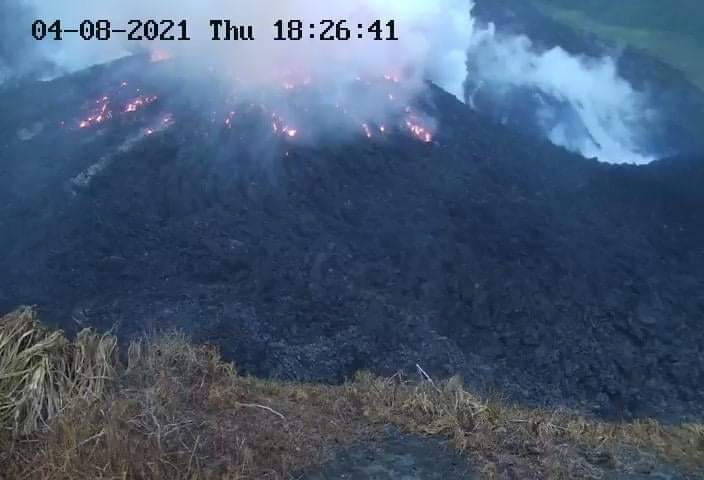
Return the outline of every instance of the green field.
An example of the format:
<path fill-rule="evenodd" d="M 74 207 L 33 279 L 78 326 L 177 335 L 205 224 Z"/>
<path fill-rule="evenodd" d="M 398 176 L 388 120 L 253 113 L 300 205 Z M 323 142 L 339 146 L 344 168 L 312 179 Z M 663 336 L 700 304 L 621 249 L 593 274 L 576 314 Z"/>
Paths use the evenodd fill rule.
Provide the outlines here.
<path fill-rule="evenodd" d="M 659 0 L 581 0 L 530 0 L 537 6 L 552 17 L 572 27 L 591 32 L 605 39 L 634 47 L 642 50 L 685 73 L 692 82 L 704 91 L 704 0 L 672 0 L 666 3 Z"/>

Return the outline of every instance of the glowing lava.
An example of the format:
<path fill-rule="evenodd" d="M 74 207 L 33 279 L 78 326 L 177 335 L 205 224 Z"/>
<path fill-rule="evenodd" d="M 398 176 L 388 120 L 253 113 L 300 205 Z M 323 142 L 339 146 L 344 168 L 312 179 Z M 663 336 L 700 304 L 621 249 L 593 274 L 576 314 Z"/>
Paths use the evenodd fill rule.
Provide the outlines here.
<path fill-rule="evenodd" d="M 124 113 L 128 113 L 135 112 L 140 109 L 156 101 L 159 98 L 156 96 L 139 96 L 131 101 L 125 106 Z"/>
<path fill-rule="evenodd" d="M 150 56 L 150 61 L 153 63 L 157 63 L 165 61 L 171 59 L 172 57 L 171 53 L 163 49 L 156 48 L 151 51 Z"/>
<path fill-rule="evenodd" d="M 406 126 L 411 133 L 417 138 L 422 141 L 426 143 L 431 143 L 433 139 L 432 133 L 425 127 L 418 123 L 418 120 L 413 117 L 409 117 L 405 122 Z"/>
<path fill-rule="evenodd" d="M 95 107 L 90 115 L 79 123 L 79 127 L 83 129 L 91 127 L 95 125 L 100 124 L 109 119 L 112 118 L 112 113 L 109 107 L 109 98 L 105 96 L 95 101 L 98 107 Z"/>
<path fill-rule="evenodd" d="M 174 124 L 175 122 L 172 114 L 167 114 L 162 118 L 161 123 L 161 127 L 163 128 L 167 128 Z"/>
<path fill-rule="evenodd" d="M 295 128 L 289 125 L 280 117 L 276 113 L 272 113 L 272 127 L 274 134 L 281 134 L 290 138 L 296 137 L 298 134 L 298 129 Z"/>
<path fill-rule="evenodd" d="M 169 113 L 163 116 L 158 123 L 154 124 L 154 125 L 143 130 L 143 134 L 146 136 L 150 136 L 154 134 L 165 130 L 171 127 L 175 122 L 173 118 L 173 115 Z"/>
<path fill-rule="evenodd" d="M 434 142 L 436 124 L 433 119 L 408 103 L 411 99 L 398 84 L 404 82 L 392 74 L 370 80 L 359 78 L 363 85 L 354 85 L 354 93 L 367 96 L 365 101 L 352 100 L 342 96 L 333 97 L 332 102 L 315 103 L 308 100 L 318 93 L 316 88 L 303 88 L 312 82 L 308 77 L 286 78 L 274 86 L 272 98 L 260 102 L 232 92 L 215 108 L 206 110 L 208 121 L 215 128 L 230 129 L 248 124 L 250 115 L 258 121 L 264 121 L 261 125 L 266 131 L 270 125 L 274 135 L 293 145 L 306 140 L 316 132 L 318 122 L 323 119 L 337 130 L 344 128 L 347 132 L 357 132 L 357 138 L 367 138 L 371 143 L 399 134 L 407 136 L 414 140 L 429 144 Z M 156 105 L 148 107 L 155 102 L 162 103 L 161 98 L 133 87 L 133 82 L 118 81 L 107 95 L 90 104 L 89 115 L 78 124 L 82 130 L 102 123 L 109 119 L 131 119 L 120 126 L 133 126 L 139 122 L 139 135 L 149 136 L 168 128 L 174 123 L 172 115 L 160 113 Z M 241 134 L 246 134 L 247 129 L 243 128 Z M 279 85 L 287 92 L 281 92 Z"/>
<path fill-rule="evenodd" d="M 81 129 L 87 129 L 104 123 L 111 119 L 121 115 L 126 115 L 137 111 L 157 101 L 158 97 L 155 95 L 140 95 L 128 101 L 121 109 L 113 111 L 111 105 L 123 102 L 114 96 L 121 97 L 119 92 L 113 96 L 105 95 L 94 101 L 89 110 L 88 116 L 78 121 L 78 127 Z M 164 122 L 169 126 L 173 121 L 170 114 L 163 118 L 168 119 Z M 128 82 L 124 81 L 119 84 L 119 88 L 123 89 L 128 86 Z M 137 88 L 137 93 L 141 90 Z"/>

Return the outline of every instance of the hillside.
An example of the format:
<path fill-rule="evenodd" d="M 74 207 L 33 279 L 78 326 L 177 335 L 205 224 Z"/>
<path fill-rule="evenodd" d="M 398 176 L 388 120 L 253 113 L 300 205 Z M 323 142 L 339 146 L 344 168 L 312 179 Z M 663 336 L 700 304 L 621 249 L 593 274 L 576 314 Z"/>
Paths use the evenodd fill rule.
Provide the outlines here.
<path fill-rule="evenodd" d="M 230 107 L 184 96 L 180 81 L 164 81 L 164 73 L 179 66 L 133 58 L 46 83 L 29 84 L 4 93 L 0 135 L 0 250 L 0 309 L 9 311 L 19 304 L 38 304 L 46 321 L 73 331 L 89 325 L 105 330 L 118 326 L 121 337 L 177 326 L 198 341 L 216 344 L 247 373 L 292 380 L 341 381 L 362 368 L 389 375 L 420 363 L 434 377 L 460 374 L 478 391 L 498 390 L 522 404 L 567 406 L 609 417 L 687 418 L 701 413 L 704 375 L 702 315 L 704 311 L 704 221 L 702 217 L 704 166 L 701 157 L 682 157 L 639 167 L 600 164 L 496 125 L 432 85 L 409 107 L 437 119 L 437 131 L 431 143 L 417 137 L 403 125 L 369 139 L 360 127 L 353 135 L 312 144 L 274 135 L 259 108 L 244 106 L 232 128 L 226 121 Z M 118 109 L 138 92 L 155 99 L 133 115 L 115 114 L 109 121 L 80 128 L 83 117 L 108 94 Z M 304 105 L 317 95 L 313 86 L 289 94 Z"/>
<path fill-rule="evenodd" d="M 656 157 L 671 156 L 668 152 L 693 153 L 704 151 L 704 141 L 700 133 L 700 125 L 704 124 L 704 90 L 697 86 L 691 76 L 669 60 L 617 38 L 608 38 L 584 27 L 594 21 L 577 11 L 578 21 L 566 22 L 547 12 L 543 3 L 517 0 L 475 0 L 474 13 L 481 23 L 493 23 L 499 35 L 528 39 L 534 52 L 542 53 L 559 51 L 588 63 L 608 59 L 613 62 L 619 76 L 647 98 L 647 108 L 642 109 L 642 123 L 647 121 L 649 110 L 655 111 L 660 121 L 648 128 L 648 135 L 651 148 L 658 152 Z M 515 93 L 505 102 L 499 89 L 497 98 L 475 98 L 475 103 L 486 104 L 479 110 L 500 122 L 508 121 L 511 128 L 543 138 L 544 130 L 534 112 L 542 108 L 539 100 L 529 101 L 536 95 L 529 88 Z M 688 52 L 683 55 L 695 66 L 701 65 L 699 52 Z M 580 82 L 589 77 L 584 70 L 570 82 Z M 549 76 L 556 81 L 561 80 L 561 69 L 557 69 Z M 604 84 L 593 92 L 596 97 L 609 89 Z M 659 46 L 668 45 L 655 36 L 652 41 Z M 467 94 L 472 95 L 474 84 L 469 83 Z M 613 2 L 614 5 L 633 4 L 629 2 Z M 590 101 L 588 94 L 579 101 Z M 582 2 L 569 2 L 573 7 Z M 559 98 L 551 101 L 559 103 Z"/>
<path fill-rule="evenodd" d="M 534 4 L 556 19 L 572 27 L 591 32 L 605 39 L 622 43 L 643 50 L 686 74 L 690 80 L 700 88 L 704 90 L 704 66 L 701 60 L 704 56 L 704 4 L 696 0 L 679 0 L 666 3 L 655 0 L 622 1 L 614 2 L 607 0 L 592 0 L 576 2 L 561 0 L 533 0 Z"/>
<path fill-rule="evenodd" d="M 360 44 L 337 42 L 345 52 L 342 64 L 291 42 L 291 71 L 250 71 L 244 56 L 193 41 L 185 51 L 156 48 L 95 66 L 49 79 L 66 66 L 13 28 L 34 12 L 25 5 L 8 7 L 4 24 L 17 41 L 0 47 L 0 398 L 0 480 L 96 479 L 375 480 L 692 480 L 704 478 L 704 160 L 704 90 L 688 60 L 700 54 L 700 5 L 690 2 L 663 11 L 653 2 L 562 2 L 547 0 L 475 0 L 471 29 L 428 2 L 400 2 L 421 33 L 418 42 L 437 45 L 418 57 L 417 43 L 371 53 Z M 397 70 L 387 52 L 412 54 Z M 255 1 L 249 13 L 271 14 Z M 271 53 L 257 48 L 247 60 Z M 347 63 L 357 54 L 365 65 Z M 419 72 L 449 87 L 447 92 Z"/>

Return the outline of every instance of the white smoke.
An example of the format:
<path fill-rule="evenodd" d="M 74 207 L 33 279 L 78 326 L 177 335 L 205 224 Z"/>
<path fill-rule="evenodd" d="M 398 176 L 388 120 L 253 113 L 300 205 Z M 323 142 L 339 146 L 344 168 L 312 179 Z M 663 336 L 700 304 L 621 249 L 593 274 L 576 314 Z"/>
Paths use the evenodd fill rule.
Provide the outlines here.
<path fill-rule="evenodd" d="M 359 75 L 398 75 L 410 80 L 409 95 L 422 86 L 424 80 L 431 80 L 461 99 L 465 99 L 464 84 L 472 85 L 467 100 L 471 107 L 474 95 L 489 91 L 496 101 L 493 107 L 499 111 L 516 99 L 510 95 L 523 90 L 540 96 L 533 120 L 552 142 L 587 156 L 610 162 L 646 163 L 652 159 L 642 146 L 646 125 L 653 119 L 645 98 L 618 74 L 614 61 L 610 58 L 590 59 L 571 55 L 559 47 L 541 53 L 526 36 L 499 35 L 492 26 L 480 27 L 472 15 L 473 2 L 466 0 L 285 0 L 250 1 L 246 0 L 105 0 L 98 2 L 83 0 L 20 0 L 33 7 L 36 17 L 48 22 L 60 18 L 65 27 L 75 27 L 83 20 L 109 19 L 115 27 L 125 28 L 130 19 L 188 19 L 192 41 L 146 42 L 148 48 L 161 49 L 189 60 L 194 68 L 205 67 L 229 73 L 238 80 L 255 85 L 280 84 L 282 78 L 312 76 L 333 85 L 342 85 Z M 109 41 L 85 41 L 67 34 L 61 42 L 38 42 L 47 57 L 69 71 L 129 54 L 135 48 L 135 43 L 113 39 Z M 327 19 L 346 20 L 354 33 L 351 40 L 327 42 L 305 38 L 300 41 L 273 41 L 275 20 L 301 19 L 306 26 Z M 254 25 L 257 38 L 254 42 L 212 42 L 209 24 L 210 19 L 230 19 L 236 23 Z M 396 22 L 399 41 L 356 40 L 357 24 L 369 25 L 376 20 Z M 494 111 L 497 116 L 507 113 Z"/>
<path fill-rule="evenodd" d="M 431 79 L 460 98 L 465 75 L 464 56 L 470 35 L 470 6 L 468 0 L 448 0 L 433 2 L 422 0 L 330 0 L 323 2 L 307 0 L 268 1 L 224 0 L 175 1 L 171 0 L 104 0 L 99 2 L 64 0 L 25 0 L 34 6 L 37 17 L 47 21 L 60 19 L 64 25 L 74 28 L 83 20 L 109 19 L 114 27 L 125 28 L 130 19 L 169 19 L 174 20 L 187 19 L 191 41 L 147 42 L 147 47 L 163 49 L 177 55 L 188 56 L 194 61 L 232 73 L 240 80 L 257 84 L 276 83 L 283 74 L 313 75 L 328 80 L 371 74 L 375 75 L 404 73 L 417 79 Z M 44 47 L 53 60 L 71 71 L 128 53 L 136 45 L 116 39 L 108 41 L 87 41 L 67 34 L 64 40 Z M 257 38 L 254 42 L 212 41 L 209 21 L 214 19 L 230 19 L 234 24 L 253 25 Z M 323 41 L 308 38 L 309 33 L 321 34 L 320 23 L 322 19 L 346 20 L 353 37 L 346 41 Z M 274 41 L 274 22 L 278 20 L 300 19 L 306 27 L 303 40 L 298 41 Z M 382 25 L 391 20 L 396 22 L 398 41 L 374 41 L 366 30 L 375 20 L 381 20 Z M 307 28 L 312 22 L 318 26 L 313 32 Z M 361 40 L 356 37 L 361 32 L 367 37 Z M 357 27 L 358 23 L 366 26 L 361 31 Z"/>
<path fill-rule="evenodd" d="M 498 34 L 492 24 L 484 28 L 474 28 L 468 52 L 468 103 L 473 106 L 476 95 L 489 91 L 494 101 L 492 107 L 496 109 L 509 108 L 509 103 L 534 101 L 535 105 L 534 119 L 552 142 L 588 157 L 596 157 L 605 162 L 642 164 L 652 161 L 653 157 L 644 147 L 649 127 L 657 120 L 655 112 L 649 109 L 646 95 L 635 90 L 631 84 L 619 75 L 614 59 L 610 57 L 594 58 L 572 55 L 559 47 L 540 52 L 526 36 Z"/>

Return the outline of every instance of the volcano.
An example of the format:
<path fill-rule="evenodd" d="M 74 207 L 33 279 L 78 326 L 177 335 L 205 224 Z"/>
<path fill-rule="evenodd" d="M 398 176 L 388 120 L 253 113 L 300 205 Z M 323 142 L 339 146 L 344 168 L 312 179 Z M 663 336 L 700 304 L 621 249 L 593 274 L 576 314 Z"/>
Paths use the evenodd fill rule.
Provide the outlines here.
<path fill-rule="evenodd" d="M 646 166 L 610 165 L 582 157 L 490 121 L 431 83 L 385 120 L 359 121 L 351 114 L 347 134 L 328 129 L 306 86 L 287 86 L 281 95 L 295 95 L 296 121 L 256 103 L 238 104 L 206 78 L 200 80 L 213 94 L 209 102 L 195 101 L 177 80 L 163 81 L 171 61 L 153 63 L 142 57 L 133 57 L 47 82 L 34 82 L 7 88 L 0 93 L 0 310 L 8 311 L 20 304 L 38 304 L 44 318 L 70 331 L 89 325 L 117 331 L 125 338 L 145 330 L 185 329 L 198 341 L 214 344 L 248 373 L 289 379 L 339 381 L 364 368 L 386 374 L 420 365 L 432 376 L 461 375 L 476 388 L 497 389 L 520 403 L 568 406 L 608 416 L 687 417 L 704 402 L 704 215 L 704 158 L 691 156 L 656 161 Z M 360 83 L 360 93 L 387 102 L 389 78 Z M 327 105 L 330 111 L 354 111 L 353 106 Z"/>

